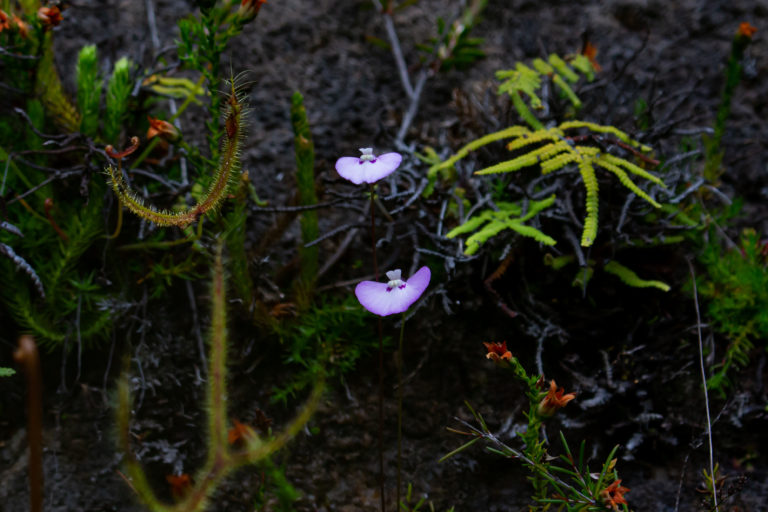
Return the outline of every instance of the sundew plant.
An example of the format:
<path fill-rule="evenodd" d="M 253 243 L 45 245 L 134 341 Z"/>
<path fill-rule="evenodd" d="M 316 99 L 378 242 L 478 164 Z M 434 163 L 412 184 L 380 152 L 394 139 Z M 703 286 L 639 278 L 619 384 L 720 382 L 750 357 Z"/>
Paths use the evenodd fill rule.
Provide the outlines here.
<path fill-rule="evenodd" d="M 605 3 L 525 3 L 494 0 L 357 0 L 345 2 L 214 0 L 106 3 L 0 0 L 0 460 L 0 510 L 379 512 L 506 510 L 548 511 L 761 510 L 765 500 L 766 359 L 768 255 L 768 190 L 762 36 L 768 15 L 746 0 L 722 5 L 685 0 L 669 6 Z"/>

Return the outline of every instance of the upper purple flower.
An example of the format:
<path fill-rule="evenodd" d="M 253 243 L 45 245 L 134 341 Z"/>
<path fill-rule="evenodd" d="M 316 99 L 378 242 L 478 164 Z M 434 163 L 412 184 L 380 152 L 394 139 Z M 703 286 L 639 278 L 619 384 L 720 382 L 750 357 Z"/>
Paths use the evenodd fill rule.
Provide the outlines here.
<path fill-rule="evenodd" d="M 367 183 L 372 184 L 387 176 L 396 170 L 402 161 L 402 157 L 399 153 L 393 152 L 377 156 L 373 154 L 373 148 L 360 148 L 361 153 L 361 157 L 342 157 L 337 160 L 335 167 L 340 176 L 356 184 Z"/>
<path fill-rule="evenodd" d="M 430 283 L 431 273 L 429 267 L 425 266 L 421 268 L 406 281 L 401 280 L 401 270 L 397 269 L 386 273 L 389 282 L 385 283 L 370 281 L 364 281 L 358 284 L 355 289 L 355 294 L 362 306 L 370 312 L 380 316 L 386 316 L 406 311 L 420 297 Z"/>

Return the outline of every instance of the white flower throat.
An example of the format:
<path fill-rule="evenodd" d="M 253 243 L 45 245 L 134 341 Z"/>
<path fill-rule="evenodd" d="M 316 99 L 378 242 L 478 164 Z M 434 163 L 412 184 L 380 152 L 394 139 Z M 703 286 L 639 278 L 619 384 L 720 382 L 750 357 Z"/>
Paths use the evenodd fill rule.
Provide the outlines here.
<path fill-rule="evenodd" d="M 386 275 L 389 280 L 387 286 L 387 291 L 390 291 L 395 288 L 402 289 L 407 285 L 401 278 L 401 270 L 399 269 L 386 272 Z"/>
<path fill-rule="evenodd" d="M 367 162 L 376 162 L 376 157 L 373 153 L 373 148 L 359 148 L 360 152 L 361 152 L 361 156 L 359 157 L 360 163 Z"/>

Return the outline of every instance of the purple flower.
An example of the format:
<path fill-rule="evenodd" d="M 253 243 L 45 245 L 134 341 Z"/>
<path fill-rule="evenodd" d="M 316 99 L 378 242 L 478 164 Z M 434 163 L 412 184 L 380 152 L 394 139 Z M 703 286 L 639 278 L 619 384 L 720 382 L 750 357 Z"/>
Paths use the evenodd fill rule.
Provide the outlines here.
<path fill-rule="evenodd" d="M 429 267 L 425 266 L 421 268 L 406 281 L 401 280 L 401 269 L 386 272 L 389 281 L 385 283 L 370 281 L 364 281 L 358 284 L 355 289 L 355 294 L 362 306 L 370 312 L 380 316 L 386 316 L 406 311 L 420 297 L 430 283 L 431 273 Z"/>
<path fill-rule="evenodd" d="M 377 156 L 373 154 L 373 148 L 360 148 L 361 153 L 361 157 L 342 157 L 337 160 L 335 167 L 340 176 L 356 184 L 367 183 L 372 184 L 387 176 L 396 170 L 402 161 L 402 157 L 399 153 L 393 152 Z"/>

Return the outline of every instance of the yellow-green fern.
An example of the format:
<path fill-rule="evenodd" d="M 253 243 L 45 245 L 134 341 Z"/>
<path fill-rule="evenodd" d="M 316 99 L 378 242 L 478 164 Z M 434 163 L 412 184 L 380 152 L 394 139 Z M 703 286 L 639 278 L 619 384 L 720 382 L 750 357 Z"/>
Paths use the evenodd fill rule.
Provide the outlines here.
<path fill-rule="evenodd" d="M 598 224 L 598 184 L 595 168 L 599 167 L 615 175 L 626 188 L 655 207 L 660 209 L 660 204 L 634 183 L 629 175 L 634 175 L 652 182 L 660 186 L 665 186 L 662 180 L 631 161 L 606 152 L 595 146 L 582 144 L 582 142 L 603 142 L 605 134 L 614 137 L 617 143 L 638 155 L 651 149 L 632 139 L 625 133 L 612 126 L 606 126 L 578 121 L 570 121 L 553 128 L 532 131 L 523 127 L 513 130 L 509 128 L 479 139 L 489 142 L 505 139 L 508 135 L 512 140 L 506 145 L 509 150 L 528 150 L 524 154 L 477 171 L 475 175 L 484 175 L 511 172 L 536 165 L 540 166 L 542 174 L 547 174 L 561 169 L 570 164 L 576 164 L 586 190 L 586 214 L 581 241 L 581 246 L 591 246 L 597 234 Z M 455 163 L 459 158 L 453 157 L 433 167 L 436 172 L 448 165 Z M 478 140 L 461 149 L 457 155 L 467 155 L 466 147 L 471 146 L 476 149 Z M 569 130 L 588 129 L 588 133 L 571 135 Z"/>
<path fill-rule="evenodd" d="M 450 239 L 462 234 L 477 231 L 466 240 L 466 248 L 463 254 L 470 255 L 475 253 L 484 242 L 504 230 L 508 229 L 547 245 L 555 245 L 556 241 L 536 228 L 523 224 L 526 221 L 531 219 L 541 211 L 551 206 L 555 200 L 555 195 L 541 201 L 530 201 L 526 214 L 521 216 L 523 207 L 518 203 L 500 202 L 496 204 L 498 210 L 485 210 L 449 232 L 446 237 Z"/>
<path fill-rule="evenodd" d="M 515 108 L 523 119 L 530 127 L 539 130 L 544 128 L 543 124 L 531 111 L 522 96 L 527 96 L 528 102 L 533 109 L 539 109 L 543 108 L 543 103 L 537 92 L 542 86 L 542 77 L 549 77 L 556 88 L 560 90 L 575 108 L 581 108 L 581 101 L 569 85 L 577 82 L 579 78 L 577 71 L 583 74 L 590 82 L 594 77 L 594 68 L 588 59 L 582 55 L 569 57 L 571 66 L 556 54 L 550 54 L 546 62 L 542 59 L 536 59 L 532 61 L 533 68 L 518 62 L 514 69 L 496 71 L 496 78 L 502 81 L 497 94 L 508 94 L 511 98 Z"/>

